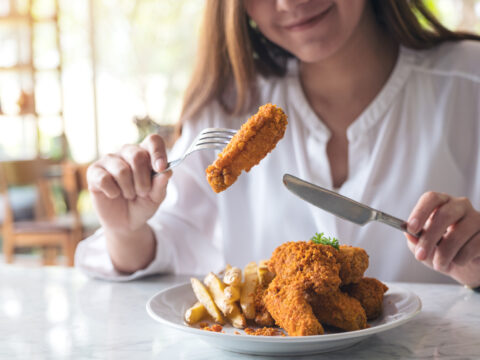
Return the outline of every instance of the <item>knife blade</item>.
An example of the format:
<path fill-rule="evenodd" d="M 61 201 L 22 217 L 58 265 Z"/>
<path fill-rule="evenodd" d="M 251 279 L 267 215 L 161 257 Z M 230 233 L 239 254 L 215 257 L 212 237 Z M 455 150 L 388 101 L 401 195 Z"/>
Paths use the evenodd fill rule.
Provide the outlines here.
<path fill-rule="evenodd" d="M 314 205 L 343 219 L 350 221 L 359 225 L 364 225 L 371 221 L 379 221 L 418 238 L 421 233 L 415 234 L 408 231 L 406 222 L 393 216 L 375 209 L 332 191 L 308 182 L 289 174 L 284 174 L 283 178 L 283 182 L 287 189 L 304 200 Z"/>

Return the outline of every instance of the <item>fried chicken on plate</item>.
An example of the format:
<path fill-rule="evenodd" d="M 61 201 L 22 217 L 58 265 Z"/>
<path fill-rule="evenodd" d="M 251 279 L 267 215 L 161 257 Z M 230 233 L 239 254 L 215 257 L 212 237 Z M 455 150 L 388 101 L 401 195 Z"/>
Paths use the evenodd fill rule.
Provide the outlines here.
<path fill-rule="evenodd" d="M 338 250 L 330 246 L 304 242 L 287 242 L 276 248 L 269 262 L 269 270 L 277 274 L 265 292 L 264 297 L 266 308 L 277 324 L 286 330 L 289 335 L 298 336 L 323 334 L 324 330 L 314 313 L 310 303 L 311 293 L 326 294 L 334 293 L 339 288 L 341 281 L 339 276 L 340 266 L 337 262 Z"/>
<path fill-rule="evenodd" d="M 374 278 L 364 277 L 358 282 L 347 285 L 342 288 L 348 295 L 358 300 L 363 308 L 365 309 L 366 315 L 368 320 L 372 320 L 380 316 L 382 309 L 384 293 L 388 290 L 388 287 L 380 281 Z"/>
<path fill-rule="evenodd" d="M 276 248 L 269 262 L 269 270 L 274 273 L 275 277 L 263 293 L 263 303 L 277 325 L 283 328 L 292 336 L 299 336 L 323 334 L 324 330 L 323 325 L 328 325 L 343 330 L 350 331 L 363 329 L 367 327 L 367 319 L 372 319 L 378 316 L 382 310 L 383 295 L 387 288 L 380 281 L 363 277 L 364 273 L 368 266 L 368 256 L 364 249 L 348 246 L 340 246 L 338 249 L 330 245 L 316 243 L 312 241 L 307 242 L 299 241 L 286 243 Z"/>
<path fill-rule="evenodd" d="M 266 308 L 264 297 L 265 292 L 269 284 L 262 284 L 259 282 L 256 289 L 255 294 L 255 323 L 262 326 L 274 326 L 275 322 L 270 314 Z"/>
<path fill-rule="evenodd" d="M 364 273 L 368 267 L 369 263 L 368 259 L 368 255 L 364 249 L 358 247 L 354 247 L 346 245 L 339 245 L 339 251 L 337 257 L 337 262 L 341 265 L 340 272 L 340 277 L 342 281 L 342 285 L 345 285 L 359 282 L 362 278 Z"/>
<path fill-rule="evenodd" d="M 314 313 L 317 318 L 322 324 L 332 326 L 345 331 L 350 331 L 363 329 L 367 327 L 367 318 L 366 313 L 359 301 L 338 289 L 335 293 L 329 294 L 314 294 L 311 303 Z"/>

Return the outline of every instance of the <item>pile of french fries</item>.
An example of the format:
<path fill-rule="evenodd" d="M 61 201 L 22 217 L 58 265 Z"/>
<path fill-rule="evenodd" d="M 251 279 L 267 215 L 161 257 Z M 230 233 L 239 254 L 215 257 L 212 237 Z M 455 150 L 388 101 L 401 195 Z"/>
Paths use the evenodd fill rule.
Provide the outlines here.
<path fill-rule="evenodd" d="M 210 272 L 205 278 L 203 283 L 196 278 L 191 278 L 191 286 L 198 301 L 185 312 L 185 321 L 191 325 L 195 324 L 209 316 L 217 323 L 224 325 L 227 321 L 235 328 L 244 329 L 247 325 L 247 319 L 254 320 L 256 315 L 255 302 L 255 296 L 256 290 L 259 285 L 266 287 L 275 275 L 267 269 L 268 260 L 261 260 L 258 265 L 254 262 L 251 262 L 245 266 L 242 277 L 242 270 L 237 267 L 232 267 L 228 264 L 223 273 L 223 277 Z"/>

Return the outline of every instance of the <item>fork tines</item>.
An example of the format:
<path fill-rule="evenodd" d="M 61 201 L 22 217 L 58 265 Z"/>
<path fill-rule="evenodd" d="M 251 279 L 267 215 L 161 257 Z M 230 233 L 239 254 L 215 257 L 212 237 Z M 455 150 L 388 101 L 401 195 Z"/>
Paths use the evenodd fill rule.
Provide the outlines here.
<path fill-rule="evenodd" d="M 236 131 L 231 129 L 215 128 L 209 128 L 202 131 L 198 137 L 197 142 L 196 140 L 196 145 L 215 144 L 223 144 L 225 145 L 229 143 Z"/>

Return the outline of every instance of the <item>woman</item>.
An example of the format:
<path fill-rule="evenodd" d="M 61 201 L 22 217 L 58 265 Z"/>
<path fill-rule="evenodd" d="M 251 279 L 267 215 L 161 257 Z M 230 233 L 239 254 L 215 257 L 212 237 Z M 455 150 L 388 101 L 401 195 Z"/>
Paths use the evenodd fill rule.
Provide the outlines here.
<path fill-rule="evenodd" d="M 446 282 L 452 279 L 471 287 L 480 286 L 480 213 L 477 209 L 480 204 L 480 68 L 480 45 L 478 36 L 449 32 L 425 9 L 421 1 L 373 0 L 259 0 L 231 1 L 213 0 L 207 2 L 196 67 L 186 95 L 182 118 L 182 135 L 169 156 L 173 159 L 183 153 L 198 132 L 205 127 L 237 128 L 262 104 L 271 102 L 281 106 L 289 117 L 287 132 L 274 151 L 247 174 L 243 174 L 231 188 L 219 195 L 213 193 L 205 180 L 205 168 L 214 160 L 215 154 L 205 151 L 192 155 L 174 171 L 150 179 L 151 168 L 159 171 L 165 168 L 166 158 L 164 143 L 160 137 L 151 134 L 140 146 L 126 145 L 119 153 L 105 156 L 89 168 L 88 179 L 94 204 L 104 229 L 80 244 L 76 259 L 78 265 L 92 275 L 115 279 L 129 279 L 156 272 L 203 273 L 221 268 L 226 262 L 241 266 L 252 260 L 268 258 L 275 247 L 286 241 L 308 240 L 317 230 L 338 237 L 340 242 L 365 248 L 371 258 L 367 274 L 386 281 Z M 296 198 L 284 189 L 281 181 L 283 173 L 290 173 L 400 217 L 408 218 L 408 228 L 412 233 L 423 232 L 418 239 L 389 228 L 379 223 L 361 227 L 341 220 Z M 417 11 L 432 30 L 424 30 L 415 16 Z"/>

